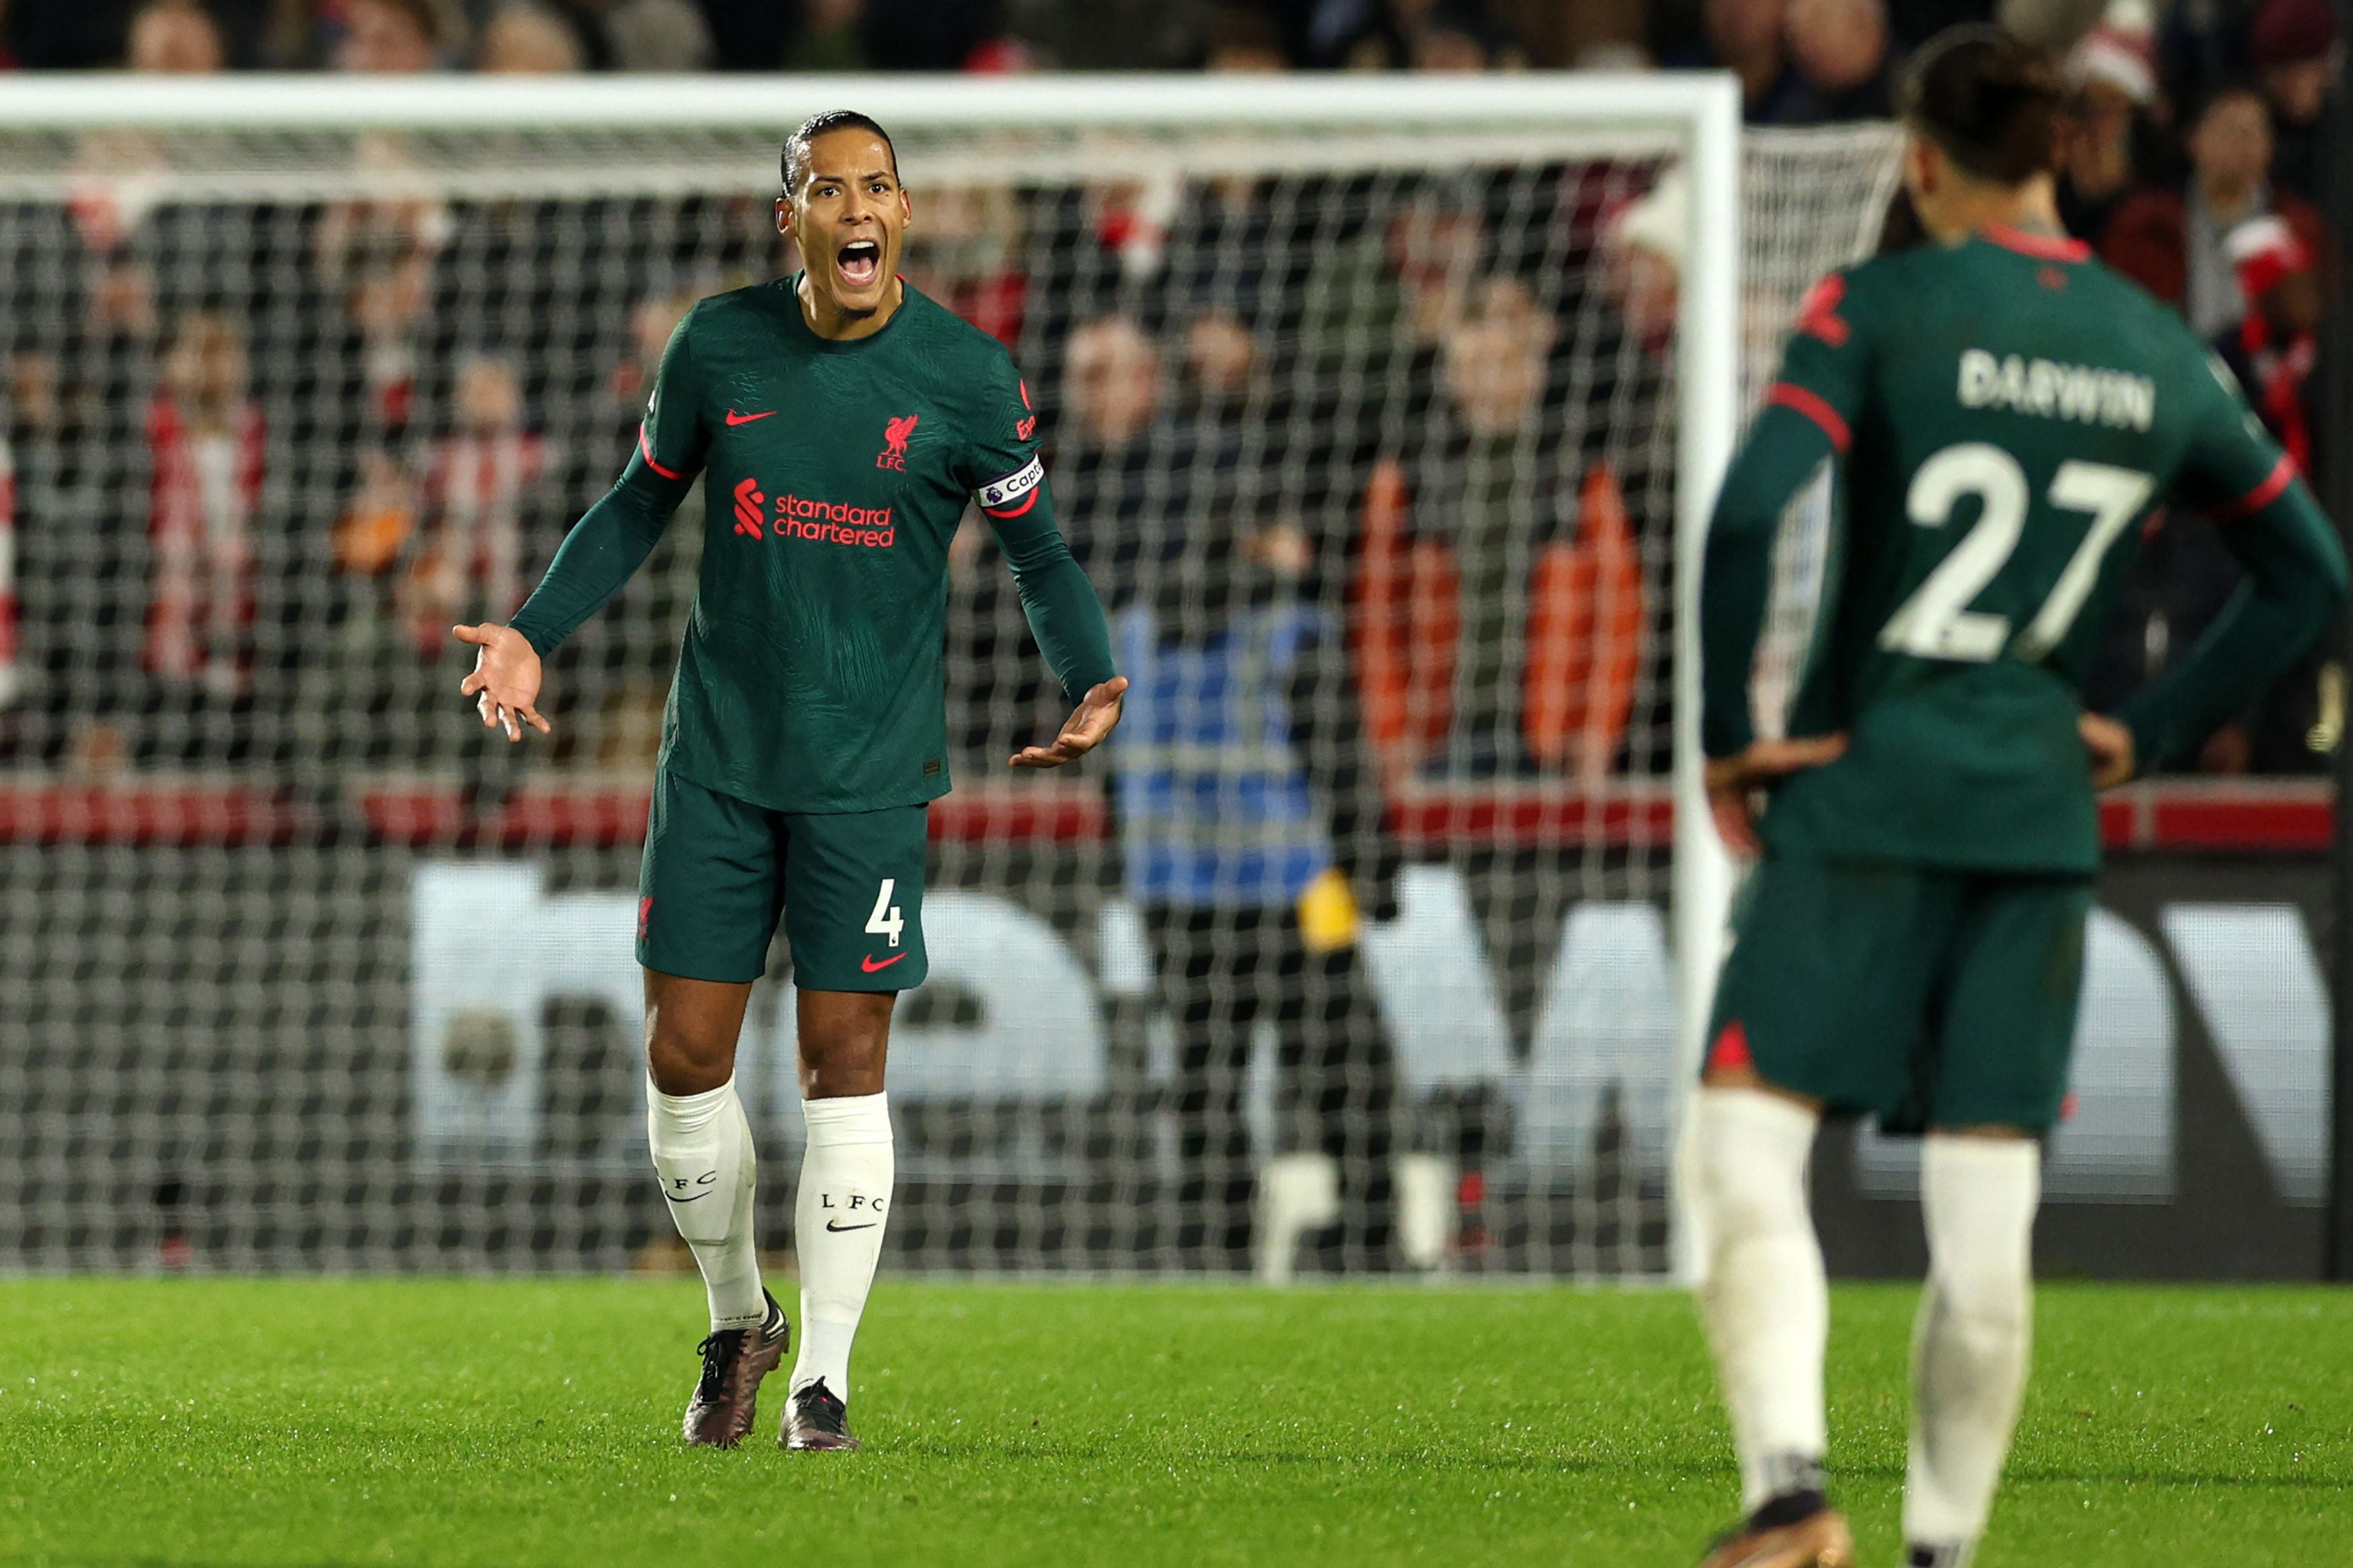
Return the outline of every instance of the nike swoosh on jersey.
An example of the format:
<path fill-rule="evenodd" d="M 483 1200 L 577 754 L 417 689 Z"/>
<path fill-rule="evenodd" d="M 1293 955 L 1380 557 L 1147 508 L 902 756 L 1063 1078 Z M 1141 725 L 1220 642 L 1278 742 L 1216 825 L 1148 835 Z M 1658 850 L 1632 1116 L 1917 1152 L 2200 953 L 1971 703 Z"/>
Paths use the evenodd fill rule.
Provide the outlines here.
<path fill-rule="evenodd" d="M 772 416 L 776 411 L 773 410 L 740 415 L 731 407 L 725 415 L 725 422 L 730 427 Z"/>
<path fill-rule="evenodd" d="M 891 966 L 902 960 L 907 954 L 902 953 L 879 963 L 871 956 L 861 957 L 861 965 L 864 972 L 871 974 Z"/>
<path fill-rule="evenodd" d="M 881 1222 L 871 1222 L 845 1226 L 839 1225 L 836 1222 L 829 1220 L 825 1228 L 829 1232 L 838 1233 L 854 1231 L 866 1228 L 875 1228 Z"/>

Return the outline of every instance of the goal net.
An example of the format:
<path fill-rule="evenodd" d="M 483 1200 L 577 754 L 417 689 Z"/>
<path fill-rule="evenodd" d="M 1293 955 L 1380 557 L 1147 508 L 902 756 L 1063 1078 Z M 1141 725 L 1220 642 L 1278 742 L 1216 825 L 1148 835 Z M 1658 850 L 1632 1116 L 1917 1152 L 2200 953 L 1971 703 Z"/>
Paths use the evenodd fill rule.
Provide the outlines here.
<path fill-rule="evenodd" d="M 1417 1269 L 1630 1275 L 1669 1268 L 1671 1140 L 1725 894 L 1721 858 L 1675 797 L 1693 784 L 1685 594 L 1712 487 L 1804 284 L 1871 247 L 1894 174 L 1888 131 L 1739 137 L 1731 88 L 1701 79 L 1535 78 L 1472 82 L 860 82 L 26 84 L 0 107 L 0 258 L 7 291 L 0 645 L 0 1267 L 611 1268 L 677 1259 L 645 1155 L 634 889 L 662 703 L 704 551 L 698 492 L 635 581 L 550 661 L 551 741 L 494 741 L 460 702 L 452 621 L 506 617 L 628 453 L 660 346 L 694 299 L 792 270 L 770 216 L 781 132 L 806 112 L 850 102 L 890 124 L 915 206 L 906 277 L 1011 347 L 1036 405 L 1064 528 L 1104 596 L 1134 696 L 1123 734 L 1079 770 L 1017 779 L 1004 760 L 1066 712 L 976 515 L 950 556 L 946 695 L 957 789 L 932 810 L 928 984 L 901 1001 L 890 1068 L 900 1173 L 892 1263 L 936 1269 Z M 746 1020 L 737 1075 L 761 1144 L 764 1237 L 786 1247 L 799 1143 L 790 957 L 779 942 Z M 1783 576 L 1802 591 L 1814 530 L 1797 526 Z"/>

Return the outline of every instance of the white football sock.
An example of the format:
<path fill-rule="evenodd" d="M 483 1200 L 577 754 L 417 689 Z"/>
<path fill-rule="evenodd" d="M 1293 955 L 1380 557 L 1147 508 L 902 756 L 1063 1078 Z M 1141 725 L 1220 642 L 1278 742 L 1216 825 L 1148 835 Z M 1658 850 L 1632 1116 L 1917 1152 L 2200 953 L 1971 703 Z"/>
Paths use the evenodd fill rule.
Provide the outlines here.
<path fill-rule="evenodd" d="M 1808 1167 L 1819 1115 L 1786 1099 L 1754 1089 L 1710 1088 L 1695 1096 L 1692 1173 L 1706 1257 L 1706 1277 L 1698 1297 L 1725 1388 L 1741 1472 L 1745 1511 L 1788 1492 L 1820 1489 L 1827 1444 L 1822 1373 L 1829 1322 L 1825 1268 L 1808 1206 Z"/>
<path fill-rule="evenodd" d="M 801 1280 L 801 1342 L 790 1385 L 794 1392 L 821 1379 L 835 1396 L 848 1403 L 849 1353 L 879 1259 L 894 1179 L 894 1151 L 885 1094 L 805 1100 L 807 1142 L 796 1211 L 796 1237 Z"/>
<path fill-rule="evenodd" d="M 1931 1265 L 1915 1328 L 1914 1360 L 1915 1404 L 1903 1521 L 1915 1559 L 1942 1564 L 1964 1564 L 1986 1525 L 2022 1399 L 2031 1339 L 2031 1233 L 2040 1194 L 2040 1146 L 2034 1141 L 1931 1135 L 1924 1141 L 1921 1197 Z"/>
<path fill-rule="evenodd" d="M 693 1253 L 705 1281 L 712 1330 L 754 1327 L 764 1321 L 767 1308 L 759 1273 L 754 1205 L 757 1167 L 749 1124 L 732 1079 L 706 1093 L 684 1096 L 665 1095 L 649 1080 L 649 1142 L 672 1219 Z"/>

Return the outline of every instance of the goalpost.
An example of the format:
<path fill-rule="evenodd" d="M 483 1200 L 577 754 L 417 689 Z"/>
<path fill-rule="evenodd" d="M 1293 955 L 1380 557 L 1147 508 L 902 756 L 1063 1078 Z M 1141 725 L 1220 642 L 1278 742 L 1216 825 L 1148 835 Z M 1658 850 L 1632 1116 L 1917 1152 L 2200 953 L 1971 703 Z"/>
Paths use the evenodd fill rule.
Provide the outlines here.
<path fill-rule="evenodd" d="M 699 496 L 635 583 L 550 664 L 557 744 L 490 742 L 457 700 L 449 620 L 505 616 L 626 457 L 653 360 L 687 302 L 788 269 L 768 215 L 781 135 L 814 110 L 853 105 L 891 128 L 915 205 L 909 277 L 1008 343 L 1037 402 L 1063 522 L 1127 635 L 1196 656 L 1277 603 L 1324 626 L 1345 658 L 1307 698 L 1316 721 L 1360 731 L 1399 855 L 1396 920 L 1362 924 L 1350 1024 L 1297 1044 L 1254 931 L 1287 905 L 1216 926 L 1195 1018 L 1161 969 L 1191 911 L 1135 880 L 1122 849 L 1151 790 L 1112 754 L 1073 778 L 1008 781 L 1000 763 L 1058 708 L 983 532 L 951 555 L 948 700 L 957 791 L 934 809 L 933 984 L 902 1003 L 892 1065 L 902 1173 L 893 1260 L 933 1268 L 1221 1268 L 1219 1205 L 1240 1214 L 1272 1273 L 1339 1218 L 1339 1258 L 1437 1269 L 1641 1276 L 1676 1272 L 1667 1151 L 1698 1050 L 1732 880 L 1700 790 L 1694 595 L 1708 507 L 1799 292 L 1871 247 L 1895 175 L 1888 128 L 1744 135 L 1729 79 L 1532 75 L 1461 79 L 27 79 L 0 97 L 0 230 L 9 295 L 0 597 L 0 1013 L 21 1045 L 0 1058 L 0 1267 L 614 1268 L 668 1239 L 644 1167 L 631 933 L 637 851 L 662 689 L 700 561 Z M 786 963 L 756 994 L 739 1073 L 773 1172 L 797 1139 Z M 1820 499 L 1786 534 L 1767 689 L 1786 679 L 1819 563 Z M 1260 842 L 1269 821 L 1238 807 L 1217 849 Z M 763 1215 L 781 1242 L 791 1194 L 773 1180 Z"/>

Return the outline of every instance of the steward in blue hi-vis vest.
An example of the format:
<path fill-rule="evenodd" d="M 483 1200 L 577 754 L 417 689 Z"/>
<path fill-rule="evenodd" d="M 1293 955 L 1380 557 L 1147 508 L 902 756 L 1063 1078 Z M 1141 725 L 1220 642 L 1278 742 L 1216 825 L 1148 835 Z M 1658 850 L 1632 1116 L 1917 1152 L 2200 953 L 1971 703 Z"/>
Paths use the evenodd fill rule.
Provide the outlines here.
<path fill-rule="evenodd" d="M 1292 604 L 1239 611 L 1207 641 L 1162 642 L 1148 607 L 1135 604 L 1115 618 L 1115 658 L 1131 681 L 1119 742 L 1112 748 L 1128 894 L 1145 904 L 1179 908 L 1287 907 L 1334 862 L 1328 830 L 1295 737 L 1289 698 L 1303 650 L 1327 633 L 1326 616 Z"/>

